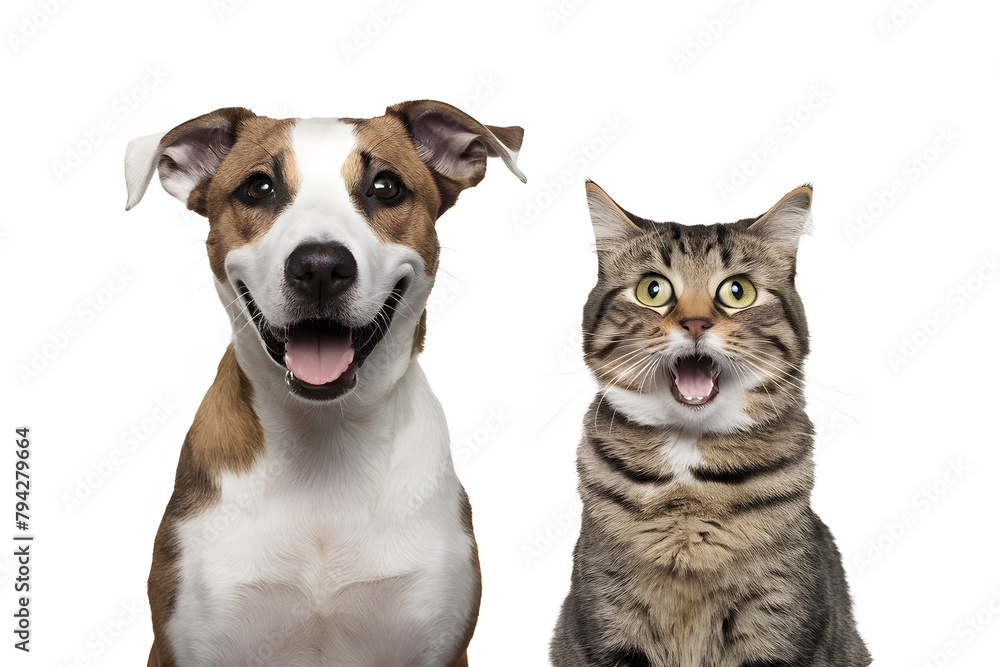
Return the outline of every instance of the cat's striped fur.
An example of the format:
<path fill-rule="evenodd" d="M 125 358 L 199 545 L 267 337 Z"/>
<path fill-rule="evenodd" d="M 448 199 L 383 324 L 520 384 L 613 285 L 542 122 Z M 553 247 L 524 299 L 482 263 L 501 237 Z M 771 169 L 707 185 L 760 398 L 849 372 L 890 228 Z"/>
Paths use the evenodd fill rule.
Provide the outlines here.
<path fill-rule="evenodd" d="M 761 217 L 728 224 L 692 226 L 647 221 L 623 211 L 596 184 L 588 183 L 588 198 L 597 241 L 600 275 L 584 310 L 584 351 L 601 389 L 586 416 L 578 457 L 579 488 L 584 506 L 581 535 L 576 547 L 571 589 L 562 610 L 551 647 L 551 660 L 557 667 L 860 667 L 872 661 L 856 630 L 840 557 L 829 531 L 811 509 L 813 428 L 804 411 L 802 362 L 809 348 L 804 310 L 794 287 L 797 242 L 808 220 L 812 191 L 808 185 L 794 190 Z M 653 274 L 660 300 L 669 287 L 672 300 L 656 307 L 640 301 L 637 289 Z M 732 307 L 719 286 L 744 297 L 753 288 L 753 303 Z M 726 281 L 738 275 L 739 289 Z"/>

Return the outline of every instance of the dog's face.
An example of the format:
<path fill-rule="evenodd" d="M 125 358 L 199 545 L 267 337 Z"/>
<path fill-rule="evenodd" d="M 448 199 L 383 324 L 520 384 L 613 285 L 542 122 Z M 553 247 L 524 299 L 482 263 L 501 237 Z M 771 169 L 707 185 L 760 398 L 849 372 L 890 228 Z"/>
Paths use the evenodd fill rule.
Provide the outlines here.
<path fill-rule="evenodd" d="M 369 119 L 270 119 L 239 108 L 221 109 L 184 123 L 167 133 L 132 141 L 125 160 L 130 207 L 138 202 L 156 169 L 166 190 L 209 219 L 208 254 L 219 294 L 232 319 L 238 342 L 252 336 L 256 345 L 245 346 L 267 362 L 292 393 L 309 400 L 333 400 L 354 389 L 364 364 L 364 387 L 378 393 L 396 379 L 422 344 L 424 307 L 435 276 L 439 251 L 434 221 L 456 202 L 459 192 L 478 183 L 484 177 L 487 157 L 498 156 L 523 180 L 515 162 L 523 133 L 519 127 L 497 128 L 482 125 L 458 109 L 439 102 L 421 101 L 391 106 L 383 116 Z"/>

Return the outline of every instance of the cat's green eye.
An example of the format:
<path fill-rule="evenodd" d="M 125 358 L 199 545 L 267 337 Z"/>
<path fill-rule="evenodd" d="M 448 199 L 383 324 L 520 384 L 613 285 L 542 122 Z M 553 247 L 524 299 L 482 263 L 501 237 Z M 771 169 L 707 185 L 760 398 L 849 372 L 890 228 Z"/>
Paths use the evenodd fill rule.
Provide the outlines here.
<path fill-rule="evenodd" d="M 667 305 L 670 301 L 673 295 L 673 289 L 671 284 L 665 277 L 658 275 L 650 275 L 643 278 L 636 287 L 636 297 L 640 303 L 648 307 L 657 308 Z"/>
<path fill-rule="evenodd" d="M 724 281 L 720 286 L 717 293 L 717 297 L 720 303 L 725 306 L 731 308 L 745 308 L 753 304 L 756 299 L 757 294 L 754 286 L 750 280 L 745 276 L 734 276 Z"/>

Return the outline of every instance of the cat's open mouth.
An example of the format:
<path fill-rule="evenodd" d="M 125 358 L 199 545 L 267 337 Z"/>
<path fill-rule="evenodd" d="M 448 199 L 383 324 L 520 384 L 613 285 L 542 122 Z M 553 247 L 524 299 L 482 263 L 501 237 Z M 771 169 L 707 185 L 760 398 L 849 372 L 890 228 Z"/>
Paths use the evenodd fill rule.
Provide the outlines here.
<path fill-rule="evenodd" d="M 699 355 L 695 356 L 678 357 L 669 367 L 672 381 L 671 389 L 674 397 L 680 403 L 694 407 L 702 406 L 711 402 L 719 392 L 719 377 L 721 373 L 721 368 L 714 360 L 706 356 Z"/>

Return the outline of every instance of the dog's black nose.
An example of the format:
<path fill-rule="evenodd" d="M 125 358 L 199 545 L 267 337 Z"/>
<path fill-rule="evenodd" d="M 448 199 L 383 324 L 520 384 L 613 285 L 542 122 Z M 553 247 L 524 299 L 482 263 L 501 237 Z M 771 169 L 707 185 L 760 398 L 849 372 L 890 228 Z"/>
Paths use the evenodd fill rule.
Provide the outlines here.
<path fill-rule="evenodd" d="M 301 295 L 321 305 L 326 303 L 343 291 L 354 281 L 357 270 L 357 263 L 351 252 L 343 245 L 333 242 L 311 243 L 300 245 L 289 256 L 286 262 L 285 271 L 287 283 Z"/>

